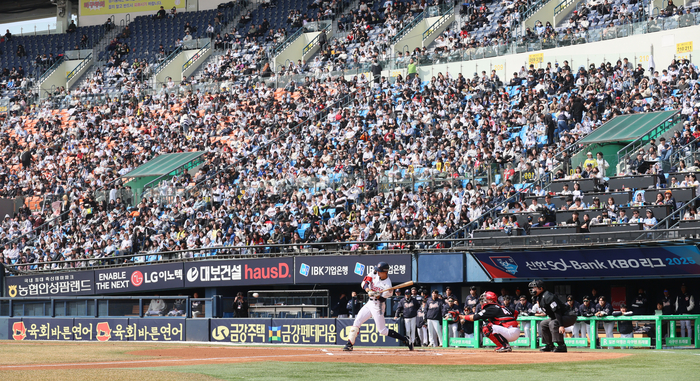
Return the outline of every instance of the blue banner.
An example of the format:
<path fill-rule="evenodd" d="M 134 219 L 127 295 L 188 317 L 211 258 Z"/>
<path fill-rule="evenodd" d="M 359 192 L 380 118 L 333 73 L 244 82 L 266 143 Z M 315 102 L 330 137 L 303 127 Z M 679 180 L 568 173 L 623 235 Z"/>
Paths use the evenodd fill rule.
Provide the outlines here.
<path fill-rule="evenodd" d="M 389 276 L 393 284 L 403 283 L 412 279 L 412 260 L 410 254 L 397 254 L 393 255 L 383 255 L 359 256 L 355 255 L 347 256 L 308 256 L 295 258 L 295 284 L 349 284 L 360 283 L 365 276 L 380 262 L 387 262 L 389 266 Z"/>
<path fill-rule="evenodd" d="M 185 287 L 211 287 L 254 285 L 294 284 L 294 278 L 292 273 L 294 269 L 294 257 L 280 257 L 278 258 L 248 259 L 217 261 L 208 261 L 188 262 L 184 264 L 185 282 Z"/>
<path fill-rule="evenodd" d="M 181 288 L 184 286 L 183 263 L 177 263 L 175 264 L 156 264 L 145 266 L 139 266 L 125 267 L 101 270 L 96 270 L 94 275 L 95 283 L 95 294 L 106 294 L 136 292 L 174 288 Z"/>
<path fill-rule="evenodd" d="M 94 271 L 77 271 L 79 272 L 57 273 L 49 273 L 37 275 L 17 276 L 8 276 L 4 278 L 5 296 L 12 297 L 43 297 L 93 295 L 95 290 L 94 283 Z"/>
<path fill-rule="evenodd" d="M 695 246 L 686 246 L 625 248 L 594 250 L 527 251 L 515 252 L 471 253 L 493 278 L 503 278 L 507 279 L 524 278 L 528 279 L 543 278 L 630 277 L 700 275 L 700 250 Z"/>

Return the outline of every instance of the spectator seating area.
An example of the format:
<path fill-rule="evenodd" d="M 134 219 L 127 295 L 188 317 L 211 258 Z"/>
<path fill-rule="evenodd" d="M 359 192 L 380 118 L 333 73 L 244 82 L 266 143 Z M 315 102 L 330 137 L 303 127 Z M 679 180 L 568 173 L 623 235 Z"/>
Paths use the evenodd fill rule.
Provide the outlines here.
<path fill-rule="evenodd" d="M 618 174 L 626 178 L 596 176 L 594 172 L 574 171 L 569 179 L 560 167 L 573 168 L 581 163 L 566 163 L 564 155 L 581 149 L 574 142 L 616 115 L 671 109 L 671 96 L 684 105 L 682 135 L 700 136 L 698 109 L 700 90 L 696 66 L 687 60 L 662 64 L 665 73 L 635 72 L 621 61 L 574 70 L 565 62 L 537 70 L 524 68 L 502 81 L 485 72 L 470 78 L 458 73 L 375 83 L 362 75 L 351 79 L 312 76 L 278 89 L 235 80 L 241 62 L 234 62 L 234 49 L 208 71 L 176 87 L 148 91 L 137 66 L 124 62 L 109 68 L 112 72 L 89 86 L 91 92 L 104 92 L 106 82 L 116 78 L 120 95 L 109 98 L 84 98 L 64 91 L 55 97 L 69 100 L 64 109 L 53 109 L 54 99 L 10 113 L 2 122 L 4 172 L 0 173 L 0 195 L 10 198 L 25 197 L 24 208 L 0 222 L 0 238 L 6 245 L 0 256 L 6 264 L 24 264 L 21 269 L 56 268 L 159 259 L 164 251 L 192 249 L 181 257 L 234 253 L 273 252 L 268 243 L 293 244 L 288 250 L 311 250 L 309 243 L 360 242 L 336 246 L 344 250 L 401 249 L 406 239 L 421 239 L 423 248 L 446 244 L 431 241 L 484 228 L 485 212 L 496 209 L 499 221 L 516 215 L 519 227 L 489 223 L 485 226 L 526 232 L 525 222 L 534 197 L 544 197 L 541 188 L 557 197 L 581 198 L 593 219 L 597 207 L 590 195 L 597 194 L 601 202 L 613 196 L 616 209 L 651 208 L 658 221 L 691 196 L 698 183 L 692 179 L 673 187 L 671 178 L 658 189 L 652 172 L 631 179 L 632 171 Z M 133 202 L 133 194 L 119 178 L 160 154 L 204 150 L 205 166 L 165 180 Z M 544 216 L 557 226 L 571 217 L 554 204 L 557 210 Z M 649 201 L 671 188 L 674 204 L 653 205 Z M 662 153 L 644 146 L 646 158 L 658 158 Z M 628 83 L 617 88 L 608 77 Z M 696 163 L 688 163 L 687 171 L 698 172 Z M 641 190 L 643 204 L 635 204 Z M 573 188 L 568 195 L 563 181 Z"/>
<path fill-rule="evenodd" d="M 30 83 L 26 80 L 32 79 L 36 80 L 57 61 L 61 58 L 66 50 L 90 49 L 100 39 L 104 32 L 102 26 L 93 26 L 89 27 L 79 27 L 73 33 L 29 35 L 22 36 L 7 34 L 0 36 L 0 98 L 9 97 L 19 88 L 26 89 Z"/>
<path fill-rule="evenodd" d="M 182 41 L 189 31 L 192 39 L 203 38 L 213 38 L 215 34 L 221 32 L 225 24 L 236 16 L 237 8 L 222 8 L 222 9 L 180 13 L 175 16 L 162 19 L 155 19 L 151 16 L 139 16 L 127 25 L 128 35 L 121 34 L 116 40 L 128 47 L 129 51 L 123 58 L 129 61 L 137 60 L 145 60 L 150 64 L 157 62 L 177 48 L 178 41 Z M 116 43 L 112 43 L 108 49 L 100 54 L 100 60 L 106 61 L 114 50 Z M 214 29 L 214 34 L 207 34 L 207 28 L 211 25 Z M 161 46 L 164 48 L 163 52 L 159 51 Z"/>

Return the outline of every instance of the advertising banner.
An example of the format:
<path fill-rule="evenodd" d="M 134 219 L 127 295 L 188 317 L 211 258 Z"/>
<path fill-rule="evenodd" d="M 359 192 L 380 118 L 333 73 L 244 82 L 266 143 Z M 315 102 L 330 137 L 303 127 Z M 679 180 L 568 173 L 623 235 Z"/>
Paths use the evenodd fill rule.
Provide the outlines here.
<path fill-rule="evenodd" d="M 127 336 L 130 341 L 185 341 L 185 319 L 179 318 L 129 318 L 129 324 L 126 328 Z"/>
<path fill-rule="evenodd" d="M 75 318 L 73 324 L 74 340 L 93 341 L 98 341 L 102 342 L 111 341 L 128 341 L 126 329 L 129 325 L 128 318 Z M 75 333 L 80 329 L 80 334 Z"/>
<path fill-rule="evenodd" d="M 412 260 L 410 254 L 393 255 L 349 256 L 312 256 L 295 258 L 295 284 L 348 284 L 359 283 L 374 267 L 379 262 L 386 262 L 390 265 L 389 276 L 393 284 L 403 283 L 412 279 Z"/>
<path fill-rule="evenodd" d="M 370 319 L 362 325 L 356 339 L 355 346 L 399 346 L 398 340 L 390 337 L 379 334 L 373 319 Z M 347 343 L 348 337 L 348 328 L 353 325 L 354 319 L 336 319 L 337 343 L 339 345 L 343 345 Z M 387 328 L 399 332 L 398 321 L 397 319 L 385 319 Z"/>
<path fill-rule="evenodd" d="M 292 257 L 274 258 L 214 261 L 185 262 L 185 287 L 209 287 L 255 285 L 294 284 L 293 272 L 294 268 L 294 260 Z"/>
<path fill-rule="evenodd" d="M 80 16 L 109 15 L 124 13 L 143 12 L 152 11 L 154 15 L 159 10 L 162 5 L 168 13 L 173 6 L 177 8 L 184 8 L 186 4 L 186 0 L 79 0 L 79 12 Z"/>
<path fill-rule="evenodd" d="M 525 251 L 521 252 L 471 253 L 493 278 L 575 278 L 598 277 L 633 277 L 683 275 L 700 275 L 700 252 L 696 246 L 623 248 L 596 250 Z"/>
<path fill-rule="evenodd" d="M 222 319 L 210 319 L 210 331 L 211 329 L 210 341 L 215 342 L 240 343 L 264 343 L 269 341 L 268 338 L 270 335 L 271 319 L 227 318 Z"/>
<path fill-rule="evenodd" d="M 17 341 L 22 340 L 55 340 L 64 341 L 73 340 L 73 318 L 24 318 L 21 320 L 11 321 L 13 339 Z M 82 330 L 78 335 L 82 338 Z"/>
<path fill-rule="evenodd" d="M 104 294 L 134 292 L 165 289 L 180 288 L 184 288 L 183 263 L 176 263 L 174 264 L 158 264 L 146 266 L 126 267 L 112 269 L 100 270 L 95 270 L 95 294 Z"/>
<path fill-rule="evenodd" d="M 337 341 L 336 328 L 336 319 L 281 319 L 273 318 L 270 327 L 268 341 L 272 343 L 295 344 L 322 344 L 335 345 Z"/>
<path fill-rule="evenodd" d="M 94 271 L 82 271 L 75 272 L 47 274 L 23 276 L 5 276 L 5 295 L 12 298 L 19 297 L 42 297 L 69 296 L 90 295 L 94 294 Z"/>
<path fill-rule="evenodd" d="M 141 319 L 113 318 L 23 318 L 21 319 L 11 319 L 9 323 L 12 330 L 12 338 L 17 341 L 22 340 L 56 340 L 63 341 L 70 340 L 93 341 L 185 341 L 185 319 L 167 318 L 147 318 Z"/>

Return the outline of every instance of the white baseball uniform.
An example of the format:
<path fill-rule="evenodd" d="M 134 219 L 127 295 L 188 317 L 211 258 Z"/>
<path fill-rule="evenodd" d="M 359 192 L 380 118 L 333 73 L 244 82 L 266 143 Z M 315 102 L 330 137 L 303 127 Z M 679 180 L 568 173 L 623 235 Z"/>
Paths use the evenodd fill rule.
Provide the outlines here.
<path fill-rule="evenodd" d="M 389 330 L 386 326 L 384 315 L 386 307 L 385 302 L 381 301 L 377 298 L 372 298 L 364 305 L 358 313 L 354 321 L 353 326 L 359 329 L 364 322 L 373 317 L 378 331 L 381 335 L 387 335 Z M 371 281 L 368 281 L 366 276 L 361 285 L 363 289 L 369 288 L 373 291 L 380 291 L 392 287 L 391 279 L 388 277 L 382 281 L 377 273 L 373 273 L 367 276 L 371 278 Z M 393 292 L 387 291 L 380 295 L 384 298 L 390 298 Z"/>

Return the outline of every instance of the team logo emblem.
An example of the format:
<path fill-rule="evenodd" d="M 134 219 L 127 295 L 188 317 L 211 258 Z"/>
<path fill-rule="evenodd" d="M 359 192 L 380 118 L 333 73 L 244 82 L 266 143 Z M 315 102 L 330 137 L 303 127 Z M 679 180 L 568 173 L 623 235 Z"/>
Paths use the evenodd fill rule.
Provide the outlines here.
<path fill-rule="evenodd" d="M 97 333 L 96 338 L 97 340 L 102 342 L 109 341 L 111 337 L 111 329 L 108 322 L 98 322 L 96 326 L 96 331 Z"/>
<path fill-rule="evenodd" d="M 365 269 L 365 265 L 361 263 L 357 262 L 354 269 L 354 273 L 361 276 L 364 276 Z"/>
<path fill-rule="evenodd" d="M 17 285 L 8 285 L 8 295 L 13 298 L 16 297 L 17 293 Z"/>
<path fill-rule="evenodd" d="M 310 266 L 304 263 L 302 263 L 299 270 L 300 274 L 306 277 L 308 277 L 310 269 Z"/>
<path fill-rule="evenodd" d="M 269 341 L 272 342 L 280 342 L 282 341 L 281 332 L 282 327 L 280 326 L 271 326 L 269 330 Z"/>
<path fill-rule="evenodd" d="M 13 325 L 13 339 L 19 341 L 23 340 L 27 337 L 26 332 L 26 328 L 24 322 L 19 321 L 21 322 L 14 322 Z"/>
<path fill-rule="evenodd" d="M 134 286 L 138 287 L 143 283 L 144 277 L 142 273 L 139 271 L 137 270 L 133 272 L 131 276 L 131 281 Z"/>
<path fill-rule="evenodd" d="M 514 259 L 509 256 L 498 256 L 494 257 L 489 257 L 493 263 L 497 268 L 506 272 L 512 275 L 516 274 L 518 266 Z"/>
<path fill-rule="evenodd" d="M 228 336 L 230 331 L 228 327 L 224 325 L 221 325 L 212 330 L 212 338 L 217 341 L 225 340 Z"/>
<path fill-rule="evenodd" d="M 195 282 L 197 279 L 199 275 L 198 273 L 198 269 L 195 267 L 193 267 L 189 269 L 187 273 L 187 278 L 188 282 Z"/>

